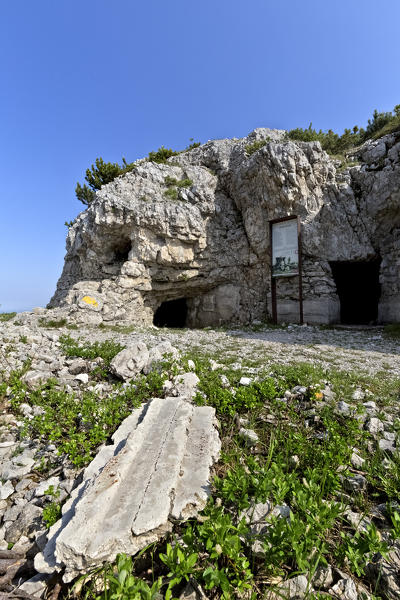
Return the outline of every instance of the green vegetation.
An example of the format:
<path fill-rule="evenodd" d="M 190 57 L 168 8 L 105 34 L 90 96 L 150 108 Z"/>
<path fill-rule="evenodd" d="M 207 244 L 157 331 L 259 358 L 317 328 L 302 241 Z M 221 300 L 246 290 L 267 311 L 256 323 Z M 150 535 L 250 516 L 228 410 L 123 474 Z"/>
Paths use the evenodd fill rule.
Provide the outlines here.
<path fill-rule="evenodd" d="M 103 342 L 86 343 L 82 343 L 68 335 L 60 336 L 60 342 L 62 349 L 66 356 L 73 357 L 80 357 L 86 359 L 102 358 L 106 366 L 108 367 L 113 359 L 120 351 L 124 349 L 124 346 L 111 340 L 107 340 Z"/>
<path fill-rule="evenodd" d="M 16 316 L 17 313 L 16 312 L 13 312 L 9 313 L 0 313 L 0 322 L 6 322 L 12 319 Z"/>
<path fill-rule="evenodd" d="M 57 387 L 56 381 L 49 381 L 34 392 L 21 383 L 22 372 L 14 372 L 0 383 L 0 400 L 7 394 L 15 412 L 23 402 L 42 407 L 43 413 L 25 421 L 23 435 L 34 435 L 51 442 L 78 467 L 86 465 L 96 453 L 98 446 L 107 441 L 131 410 L 152 397 L 163 397 L 163 382 L 177 373 L 189 370 L 189 358 L 200 380 L 196 404 L 215 406 L 223 448 L 213 484 L 212 496 L 199 518 L 175 525 L 174 533 L 145 549 L 133 559 L 121 554 L 114 565 L 107 565 L 85 580 L 80 597 L 88 599 L 135 600 L 179 597 L 187 582 L 199 584 L 211 598 L 265 598 L 274 580 L 286 579 L 301 573 L 311 579 L 318 566 L 327 564 L 349 572 L 356 581 L 369 587 L 365 575 L 366 565 L 376 553 L 386 555 L 390 542 L 400 539 L 400 514 L 396 502 L 400 496 L 400 457 L 377 451 L 371 454 L 371 444 L 377 444 L 369 432 L 361 428 L 359 419 L 365 408 L 351 398 L 355 388 L 369 389 L 380 410 L 391 406 L 400 398 L 400 380 L 381 375 L 371 376 L 349 371 L 327 370 L 307 363 L 259 368 L 248 386 L 239 384 L 246 371 L 230 365 L 230 358 L 219 353 L 220 366 L 213 365 L 206 356 L 192 352 L 177 363 L 167 359 L 147 376 L 141 375 L 127 387 L 108 378 L 114 389 L 104 398 L 88 390 L 79 396 Z M 91 359 L 101 356 L 107 366 L 122 346 L 111 341 L 89 344 L 64 335 L 60 339 L 65 355 Z M 350 508 L 367 517 L 371 505 L 386 504 L 388 518 L 384 537 L 372 523 L 363 528 L 352 526 L 345 513 Z M 348 477 L 355 473 L 351 460 L 354 446 L 365 461 L 362 470 L 367 485 L 349 495 L 345 484 Z M 61 509 L 57 490 L 46 491 L 52 501 L 45 504 L 43 518 L 49 527 L 59 518 Z M 271 507 L 260 528 L 252 528 L 249 509 L 256 503 L 268 503 Z M 239 434 L 238 418 L 245 419 L 245 426 L 255 430 L 259 440 L 256 447 L 248 447 Z M 337 400 L 344 400 L 355 408 L 345 416 L 336 411 Z M 327 381 L 337 398 L 323 395 Z M 397 418 L 392 431 L 399 436 L 400 422 Z"/>
<path fill-rule="evenodd" d="M 164 193 L 165 196 L 172 200 L 176 200 L 180 199 L 180 189 L 183 188 L 190 187 L 193 183 L 191 179 L 185 178 L 178 180 L 172 177 L 166 176 L 164 182 L 168 189 Z"/>
<path fill-rule="evenodd" d="M 39 326 L 47 328 L 58 328 L 65 327 L 67 324 L 67 320 L 64 318 L 57 320 L 48 320 L 44 318 L 40 318 L 39 321 Z"/>
<path fill-rule="evenodd" d="M 167 187 L 171 187 L 173 186 L 181 188 L 190 187 L 193 183 L 193 181 L 187 178 L 184 178 L 180 180 L 178 180 L 172 177 L 168 176 L 167 176 L 164 181 L 164 182 Z"/>
<path fill-rule="evenodd" d="M 90 170 L 89 167 L 86 171 L 85 179 L 88 184 L 84 184 L 82 187 L 78 181 L 75 191 L 77 197 L 83 204 L 88 205 L 94 200 L 96 191 L 98 190 L 104 185 L 111 182 L 117 177 L 133 170 L 135 167 L 135 163 L 129 163 L 122 157 L 122 166 L 117 163 L 106 162 L 100 157 L 95 159 L 95 164 L 92 164 Z"/>
<path fill-rule="evenodd" d="M 369 484 L 366 489 L 348 496 L 342 481 L 351 474 L 351 457 L 355 444 L 364 458 L 370 457 L 371 435 L 360 428 L 358 419 L 362 406 L 353 415 L 341 416 L 335 412 L 336 401 L 327 400 L 316 410 L 323 397 L 321 390 L 328 379 L 338 398 L 350 401 L 356 383 L 374 391 L 375 399 L 385 406 L 400 396 L 400 380 L 384 381 L 380 378 L 336 371 L 328 372 L 308 364 L 273 367 L 248 386 L 241 386 L 239 382 L 244 373 L 225 365 L 213 370 L 207 358 L 191 354 L 182 361 L 183 370 L 187 370 L 187 359 L 193 360 L 201 386 L 195 402 L 215 406 L 220 426 L 222 450 L 212 497 L 200 517 L 174 529 L 176 534 L 149 547 L 132 560 L 124 555 L 118 557 L 116 566 L 108 566 L 97 574 L 106 581 L 107 592 L 100 598 L 153 598 L 157 592 L 166 600 L 178 597 L 187 582 L 198 582 L 210 597 L 230 599 L 246 596 L 251 599 L 266 597 L 271 582 L 304 573 L 310 580 L 318 566 L 331 565 L 351 573 L 355 580 L 369 587 L 364 577 L 366 565 L 376 553 L 387 554 L 388 546 L 373 523 L 364 529 L 352 527 L 346 519 L 346 509 L 352 508 L 365 515 L 372 502 L 387 502 L 391 523 L 389 534 L 392 540 L 400 538 L 400 513 L 393 503 L 400 495 L 400 469 L 395 458 L 385 458 L 395 465 L 382 467 L 382 453 L 377 452 L 376 461 L 366 461 L 364 471 Z M 281 509 L 269 513 L 262 528 L 253 530 L 245 511 L 258 501 Z M 238 415 L 245 417 L 259 437 L 257 453 L 240 439 L 236 420 Z M 283 392 L 299 385 L 304 387 L 300 397 L 295 395 L 282 400 Z M 143 576 L 140 566 L 146 555 L 152 566 L 152 575 Z M 87 598 L 99 598 L 89 591 Z M 222 387 L 221 376 L 226 378 Z"/>
<path fill-rule="evenodd" d="M 248 155 L 250 155 L 254 153 L 267 144 L 267 142 L 272 141 L 269 137 L 264 140 L 260 140 L 255 142 L 252 144 L 246 145 L 245 150 Z"/>
<path fill-rule="evenodd" d="M 176 156 L 183 152 L 189 151 L 201 145 L 200 142 L 192 142 L 193 138 L 190 139 L 192 143 L 183 150 L 179 151 L 175 151 L 171 149 L 166 148 L 162 146 L 156 151 L 149 152 L 147 160 L 153 162 L 161 164 L 166 164 L 168 159 L 173 156 Z"/>
<path fill-rule="evenodd" d="M 153 151 L 149 152 L 148 157 L 148 161 L 157 163 L 161 164 L 165 164 L 170 157 L 178 155 L 180 151 L 175 151 L 171 149 L 166 148 L 162 145 L 157 151 Z"/>
<path fill-rule="evenodd" d="M 383 332 L 385 337 L 396 339 L 400 339 L 400 323 L 392 323 L 394 324 L 387 325 L 384 327 L 384 331 Z"/>
<path fill-rule="evenodd" d="M 163 379 L 156 371 L 149 375 L 140 377 L 129 386 L 123 387 L 120 383 L 115 383 L 113 392 L 105 398 L 101 398 L 93 391 L 84 392 L 79 399 L 76 394 L 56 388 L 56 380 L 50 380 L 35 391 L 28 391 L 25 385 L 20 380 L 20 374 L 14 372 L 6 384 L 11 387 L 12 399 L 11 403 L 13 410 L 18 411 L 20 404 L 26 402 L 28 396 L 30 404 L 42 407 L 43 413 L 25 422 L 23 435 L 35 436 L 55 444 L 60 454 L 66 454 L 76 467 L 86 466 L 94 456 L 98 447 L 110 437 L 122 421 L 126 417 L 145 400 L 161 395 Z"/>
<path fill-rule="evenodd" d="M 337 134 L 331 130 L 324 132 L 321 130 L 317 131 L 313 128 L 311 122 L 307 129 L 298 128 L 288 131 L 288 139 L 310 142 L 311 141 L 320 141 L 322 148 L 332 155 L 341 155 L 346 151 L 359 145 L 370 139 L 377 139 L 383 135 L 397 131 L 400 131 L 400 104 L 395 106 L 393 112 L 379 112 L 375 110 L 371 119 L 368 120 L 368 126 L 364 129 L 354 125 L 353 129 L 345 129 L 342 135 Z"/>
<path fill-rule="evenodd" d="M 55 490 L 53 485 L 50 485 L 48 489 L 43 493 L 53 499 L 52 501 L 45 506 L 43 510 L 42 517 L 48 529 L 55 524 L 61 516 L 61 502 L 57 501 L 60 496 L 60 492 L 59 489 Z"/>

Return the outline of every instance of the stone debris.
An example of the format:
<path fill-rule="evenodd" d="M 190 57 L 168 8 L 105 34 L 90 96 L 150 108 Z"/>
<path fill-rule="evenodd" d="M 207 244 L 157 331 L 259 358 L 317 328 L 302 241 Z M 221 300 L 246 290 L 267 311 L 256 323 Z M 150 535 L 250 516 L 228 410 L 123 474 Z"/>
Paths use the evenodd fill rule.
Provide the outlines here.
<path fill-rule="evenodd" d="M 218 456 L 220 448 L 219 437 L 214 425 L 216 411 L 210 407 L 195 407 L 181 397 L 170 397 L 163 399 L 154 399 L 127 418 L 113 436 L 114 445 L 104 447 L 85 471 L 82 484 L 72 493 L 71 498 L 63 507 L 63 518 L 50 530 L 48 543 L 43 553 L 36 556 L 35 567 L 38 572 L 49 573 L 66 566 L 64 581 L 69 581 L 77 575 L 101 564 L 105 561 L 113 561 L 119 552 L 134 554 L 172 529 L 172 523 L 176 520 L 186 520 L 204 508 L 210 492 L 209 476 L 211 466 Z"/>
<path fill-rule="evenodd" d="M 254 446 L 258 443 L 259 439 L 257 434 L 253 430 L 244 428 L 245 427 L 241 427 L 239 431 L 239 437 L 240 437 L 244 440 L 245 444 L 249 447 Z"/>
<path fill-rule="evenodd" d="M 146 345 L 142 342 L 138 342 L 129 346 L 117 354 L 113 359 L 110 366 L 112 373 L 124 380 L 128 381 L 136 377 L 143 369 L 149 361 L 149 353 Z"/>

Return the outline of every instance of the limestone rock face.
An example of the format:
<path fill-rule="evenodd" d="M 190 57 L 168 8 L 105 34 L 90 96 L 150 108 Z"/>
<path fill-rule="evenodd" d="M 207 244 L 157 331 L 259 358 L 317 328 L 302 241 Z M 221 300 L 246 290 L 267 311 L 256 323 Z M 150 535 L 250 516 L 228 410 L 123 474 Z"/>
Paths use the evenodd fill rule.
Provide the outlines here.
<path fill-rule="evenodd" d="M 49 307 L 67 307 L 72 321 L 97 324 L 121 322 L 158 325 L 157 311 L 163 303 L 185 298 L 184 323 L 189 326 L 209 326 L 267 318 L 271 315 L 269 220 L 295 214 L 301 218 L 303 251 L 303 283 L 305 320 L 311 322 L 331 322 L 339 320 L 339 298 L 331 267 L 333 262 L 381 260 L 379 279 L 380 284 L 379 321 L 395 321 L 400 319 L 400 133 L 387 135 L 376 141 L 369 141 L 351 157 L 358 165 L 344 169 L 321 149 L 319 142 L 296 142 L 288 140 L 284 131 L 257 129 L 244 139 L 214 140 L 168 159 L 166 165 L 140 160 L 133 171 L 102 187 L 93 203 L 79 215 L 69 230 L 64 269 Z M 292 277 L 279 281 L 280 319 L 286 320 L 297 317 L 297 283 Z M 251 146 L 261 140 L 266 143 L 254 152 Z"/>

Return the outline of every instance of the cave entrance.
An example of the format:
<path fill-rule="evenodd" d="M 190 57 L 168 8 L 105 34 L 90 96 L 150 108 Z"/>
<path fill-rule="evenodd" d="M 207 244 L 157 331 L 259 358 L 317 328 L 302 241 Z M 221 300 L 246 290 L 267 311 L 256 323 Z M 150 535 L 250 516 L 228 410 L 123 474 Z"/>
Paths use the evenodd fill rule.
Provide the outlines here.
<path fill-rule="evenodd" d="M 355 262 L 353 261 L 345 261 L 331 262 L 330 264 L 340 302 L 340 313 L 341 323 L 346 324 L 372 324 L 377 320 L 378 314 L 378 304 L 380 296 L 380 286 L 379 281 L 380 259 L 374 259 L 376 260 Z"/>
<path fill-rule="evenodd" d="M 188 311 L 186 298 L 182 298 L 178 299 L 163 302 L 154 313 L 153 324 L 158 327 L 165 327 L 182 328 L 186 326 L 187 314 Z"/>

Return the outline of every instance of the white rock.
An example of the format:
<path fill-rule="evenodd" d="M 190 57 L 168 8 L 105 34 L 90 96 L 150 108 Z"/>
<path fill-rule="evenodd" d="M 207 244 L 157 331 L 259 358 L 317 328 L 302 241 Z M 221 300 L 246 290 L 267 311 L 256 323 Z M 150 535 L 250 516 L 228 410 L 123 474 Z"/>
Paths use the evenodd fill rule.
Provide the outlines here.
<path fill-rule="evenodd" d="M 14 493 L 14 487 L 10 481 L 6 481 L 6 483 L 0 486 L 0 499 L 3 500 L 7 499 L 10 496 Z"/>
<path fill-rule="evenodd" d="M 124 380 L 129 380 L 137 376 L 148 363 L 149 361 L 149 352 L 146 345 L 142 342 L 138 342 L 131 345 L 117 354 L 111 362 L 110 369 L 113 373 Z"/>
<path fill-rule="evenodd" d="M 121 425 L 113 437 L 114 445 L 104 446 L 86 470 L 82 485 L 73 491 L 71 497 L 64 506 L 62 520 L 50 529 L 49 540 L 43 553 L 35 557 L 35 568 L 40 572 L 52 572 L 66 564 L 65 581 L 69 581 L 80 572 L 85 572 L 107 560 L 113 560 L 118 552 L 134 554 L 143 547 L 155 541 L 172 528 L 171 520 L 182 520 L 193 516 L 205 506 L 210 490 L 209 474 L 211 466 L 219 454 L 220 442 L 214 426 L 215 412 L 212 407 L 196 407 L 181 398 L 171 397 L 164 399 L 155 399 L 134 412 Z"/>
<path fill-rule="evenodd" d="M 89 380 L 89 375 L 86 373 L 81 373 L 75 376 L 75 380 L 79 381 L 84 384 L 87 384 Z"/>
<path fill-rule="evenodd" d="M 250 447 L 256 445 L 259 440 L 258 435 L 253 430 L 244 428 L 242 426 L 239 431 L 239 436 L 245 441 L 246 445 Z"/>

